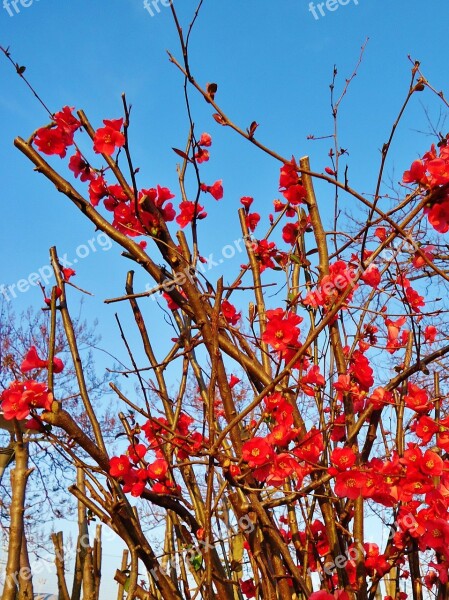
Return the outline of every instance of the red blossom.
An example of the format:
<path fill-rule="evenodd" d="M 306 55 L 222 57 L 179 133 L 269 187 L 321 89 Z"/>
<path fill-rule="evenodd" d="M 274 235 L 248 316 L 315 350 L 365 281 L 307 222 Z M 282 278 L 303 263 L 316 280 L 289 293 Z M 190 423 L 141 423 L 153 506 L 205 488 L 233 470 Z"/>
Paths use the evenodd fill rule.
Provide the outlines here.
<path fill-rule="evenodd" d="M 223 300 L 221 306 L 222 312 L 225 318 L 230 325 L 235 326 L 237 325 L 241 317 L 241 313 L 237 313 L 236 309 L 228 300 Z"/>
<path fill-rule="evenodd" d="M 299 222 L 294 223 L 288 223 L 283 227 L 282 232 L 282 237 L 285 242 L 293 245 L 297 242 L 298 235 L 300 231 Z"/>
<path fill-rule="evenodd" d="M 377 267 L 373 264 L 372 264 L 362 273 L 361 278 L 365 283 L 376 290 L 381 280 L 381 275 Z"/>
<path fill-rule="evenodd" d="M 211 135 L 207 133 L 203 133 L 198 143 L 199 146 L 208 147 L 210 147 L 212 143 L 212 139 Z"/>
<path fill-rule="evenodd" d="M 70 144 L 70 141 L 65 133 L 58 128 L 54 127 L 52 128 L 42 128 L 37 131 L 33 141 L 39 150 L 45 154 L 50 155 L 58 155 L 62 158 L 64 158 L 66 154 L 67 148 Z"/>
<path fill-rule="evenodd" d="M 217 201 L 223 198 L 223 191 L 222 180 L 217 180 L 212 186 L 208 186 L 204 184 L 201 184 L 201 191 L 210 193 L 213 197 Z"/>
<path fill-rule="evenodd" d="M 379 227 L 375 229 L 374 235 L 382 242 L 386 239 L 387 235 L 386 234 L 386 228 L 384 227 Z"/>
<path fill-rule="evenodd" d="M 428 343 L 433 343 L 435 340 L 438 332 L 435 326 L 431 325 L 430 325 L 425 328 L 424 333 L 425 342 Z"/>
<path fill-rule="evenodd" d="M 75 154 L 70 158 L 69 163 L 69 168 L 73 173 L 76 178 L 80 177 L 81 182 L 92 180 L 95 176 L 95 173 L 87 162 L 82 156 L 78 149 Z"/>
<path fill-rule="evenodd" d="M 269 344 L 275 350 L 281 352 L 287 350 L 289 347 L 298 345 L 298 338 L 301 330 L 296 326 L 304 320 L 294 313 L 285 311 L 281 308 L 266 311 L 267 322 L 266 329 L 261 339 Z"/>
<path fill-rule="evenodd" d="M 257 213 L 251 213 L 245 216 L 247 226 L 249 230 L 249 231 L 253 232 L 256 228 L 260 220 L 260 215 Z"/>
<path fill-rule="evenodd" d="M 15 381 L 11 383 L 9 387 L 2 392 L 1 397 L 1 407 L 4 419 L 9 420 L 15 419 L 22 420 L 28 417 L 31 410 L 39 408 L 46 410 L 50 410 L 53 399 L 53 395 L 48 390 L 45 384 L 33 380 L 23 381 L 24 382 Z"/>
<path fill-rule="evenodd" d="M 123 123 L 123 119 L 109 120 L 102 120 L 105 126 L 96 130 L 94 137 L 94 143 L 93 147 L 95 152 L 111 156 L 116 149 L 122 147 L 125 143 L 125 137 L 121 131 Z"/>
<path fill-rule="evenodd" d="M 245 208 L 248 211 L 254 199 L 251 197 L 242 197 L 240 200 L 240 202 Z"/>
<path fill-rule="evenodd" d="M 249 579 L 250 580 L 240 580 L 240 588 L 242 592 L 248 599 L 255 598 L 256 592 L 256 588 L 253 580 Z"/>
<path fill-rule="evenodd" d="M 48 368 L 48 360 L 44 360 L 39 358 L 36 347 L 32 346 L 29 350 L 25 356 L 20 368 L 23 374 L 30 371 L 30 370 L 44 368 Z M 53 373 L 60 373 L 64 369 L 64 365 L 60 358 L 54 357 L 53 362 Z"/>
<path fill-rule="evenodd" d="M 190 223 L 195 219 L 201 219 L 206 218 L 207 214 L 199 204 L 191 201 L 182 201 L 179 206 L 180 214 L 176 218 L 176 222 L 183 228 Z"/>
<path fill-rule="evenodd" d="M 76 131 L 81 127 L 81 123 L 72 113 L 74 107 L 65 106 L 58 112 L 53 115 L 53 119 L 57 127 L 73 141 L 73 136 Z"/>
<path fill-rule="evenodd" d="M 117 478 L 126 476 L 130 472 L 131 466 L 129 458 L 125 455 L 121 455 L 117 457 L 112 457 L 110 460 L 110 468 L 109 472 L 112 477 L 117 477 Z"/>
<path fill-rule="evenodd" d="M 195 155 L 194 155 L 196 162 L 200 164 L 208 161 L 210 157 L 209 152 L 209 151 L 204 149 L 200 147 Z"/>
<path fill-rule="evenodd" d="M 255 436 L 243 444 L 242 451 L 242 459 L 247 462 L 250 468 L 260 467 L 269 463 L 271 463 L 274 457 L 274 453 L 272 448 L 264 438 Z"/>
<path fill-rule="evenodd" d="M 156 480 L 161 480 L 165 479 L 168 472 L 168 466 L 167 462 L 163 459 L 159 459 L 150 464 L 147 468 L 147 474 L 149 478 Z"/>
<path fill-rule="evenodd" d="M 335 481 L 335 485 L 334 490 L 336 495 L 343 498 L 349 498 L 354 500 L 358 498 L 362 495 L 362 489 L 365 477 L 360 471 L 354 469 L 350 471 L 345 471 L 337 474 Z"/>
<path fill-rule="evenodd" d="M 338 469 L 343 470 L 350 468 L 354 465 L 356 460 L 356 456 L 352 448 L 344 447 L 346 448 L 335 448 L 331 455 L 331 461 Z"/>
<path fill-rule="evenodd" d="M 428 395 L 426 391 L 415 384 L 408 382 L 407 387 L 407 393 L 404 397 L 404 400 L 407 407 L 419 413 L 426 413 L 430 410 L 431 406 L 429 403 Z"/>
<path fill-rule="evenodd" d="M 69 268 L 62 268 L 62 272 L 63 276 L 65 282 L 69 282 L 69 281 L 71 277 L 76 275 L 76 273 L 73 269 Z"/>

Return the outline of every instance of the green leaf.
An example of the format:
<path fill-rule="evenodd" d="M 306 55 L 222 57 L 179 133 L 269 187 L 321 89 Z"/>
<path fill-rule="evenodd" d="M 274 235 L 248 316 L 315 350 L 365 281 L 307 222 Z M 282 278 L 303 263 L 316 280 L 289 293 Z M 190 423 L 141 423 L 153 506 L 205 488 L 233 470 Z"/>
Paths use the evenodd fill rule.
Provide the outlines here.
<path fill-rule="evenodd" d="M 195 571 L 197 571 L 201 568 L 203 560 L 203 558 L 201 554 L 197 554 L 192 558 L 191 563 Z"/>

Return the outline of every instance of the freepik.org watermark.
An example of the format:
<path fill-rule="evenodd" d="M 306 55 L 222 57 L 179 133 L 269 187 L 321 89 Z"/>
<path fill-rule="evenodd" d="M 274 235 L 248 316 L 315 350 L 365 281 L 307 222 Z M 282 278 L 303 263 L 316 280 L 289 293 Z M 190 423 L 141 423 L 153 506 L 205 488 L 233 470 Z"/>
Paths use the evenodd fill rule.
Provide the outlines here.
<path fill-rule="evenodd" d="M 317 21 L 320 17 L 326 17 L 325 7 L 328 12 L 333 12 L 337 10 L 341 6 L 346 6 L 351 2 L 356 5 L 360 4 L 358 0 L 327 0 L 324 2 L 320 2 L 315 5 L 314 1 L 309 2 L 309 7 L 308 9 Z"/>
<path fill-rule="evenodd" d="M 144 0 L 143 3 L 144 9 L 147 10 L 151 17 L 153 17 L 161 12 L 161 7 L 170 7 L 172 4 L 172 0 Z"/>
<path fill-rule="evenodd" d="M 53 269 L 49 264 L 45 264 L 24 278 L 19 279 L 16 283 L 9 284 L 0 284 L 0 293 L 7 302 L 17 298 L 18 294 L 28 292 L 31 288 L 40 285 L 48 285 L 54 275 Z M 72 259 L 68 260 L 68 252 L 58 257 L 62 268 L 72 268 L 81 260 L 83 260 L 93 253 L 97 252 L 100 247 L 102 251 L 108 251 L 112 246 L 112 241 L 105 233 L 101 232 L 98 235 L 92 238 L 85 243 L 77 246 L 74 253 L 75 255 Z"/>
<path fill-rule="evenodd" d="M 54 552 L 54 558 L 48 560 L 38 557 L 31 561 L 29 567 L 22 567 L 17 571 L 11 574 L 11 578 L 16 586 L 19 587 L 21 581 L 28 581 L 35 578 L 40 575 L 52 576 L 56 573 L 56 569 L 54 559 L 71 563 L 76 557 L 80 553 L 93 546 L 88 533 L 80 536 L 80 538 L 75 540 L 71 539 L 62 545 L 62 547 Z M 116 541 L 118 538 L 111 528 L 102 528 L 101 539 L 103 543 Z M 6 581 L 6 560 L 0 560 L 0 586 L 4 586 Z M 7 557 L 9 547 L 5 546 L 0 549 L 0 557 L 3 555 Z"/>
<path fill-rule="evenodd" d="M 161 284 L 155 287 L 148 283 L 145 285 L 145 293 L 153 300 L 161 299 L 164 293 L 169 293 L 177 287 L 182 287 L 188 279 L 193 284 L 196 277 L 221 265 L 226 261 L 232 259 L 237 255 L 242 253 L 245 248 L 250 248 L 255 251 L 259 243 L 254 239 L 249 236 L 246 238 L 240 238 L 233 240 L 232 244 L 227 244 L 221 248 L 219 257 L 213 252 L 206 257 L 203 257 L 201 262 L 197 264 L 196 268 L 189 265 L 182 270 L 176 273 L 172 278 L 168 278 Z"/>
<path fill-rule="evenodd" d="M 31 6 L 35 2 L 40 0 L 3 0 L 3 7 L 7 12 L 10 17 L 12 17 L 16 14 L 20 14 L 20 7 L 27 8 Z"/>

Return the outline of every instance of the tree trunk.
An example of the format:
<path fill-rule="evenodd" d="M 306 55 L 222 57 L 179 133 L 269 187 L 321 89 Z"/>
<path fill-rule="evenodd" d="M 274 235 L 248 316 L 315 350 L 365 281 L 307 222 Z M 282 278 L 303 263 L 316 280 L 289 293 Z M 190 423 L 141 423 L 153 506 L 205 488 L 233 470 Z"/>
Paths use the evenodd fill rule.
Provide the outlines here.
<path fill-rule="evenodd" d="M 28 467 L 28 446 L 19 441 L 16 445 L 15 461 L 15 467 L 11 473 L 11 477 L 12 497 L 10 511 L 10 534 L 8 548 L 8 553 L 5 582 L 3 593 L 2 600 L 16 600 L 20 580 L 27 577 L 31 578 L 31 572 L 24 567 L 21 572 L 21 556 L 24 534 L 24 516 L 27 479 L 32 471 Z"/>

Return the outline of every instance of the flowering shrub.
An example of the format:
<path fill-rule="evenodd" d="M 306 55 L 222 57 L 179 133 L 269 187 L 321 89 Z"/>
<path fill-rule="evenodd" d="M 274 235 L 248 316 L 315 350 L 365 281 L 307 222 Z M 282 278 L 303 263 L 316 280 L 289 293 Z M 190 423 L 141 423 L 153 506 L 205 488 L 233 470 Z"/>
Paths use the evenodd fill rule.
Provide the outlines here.
<path fill-rule="evenodd" d="M 240 198 L 239 218 L 247 256 L 232 284 L 225 286 L 221 275 L 214 283 L 202 280 L 198 267 L 208 261 L 200 255 L 200 221 L 208 220 L 207 205 L 224 197 L 223 181 L 201 182 L 201 164 L 213 159 L 211 134 L 189 134 L 188 151 L 174 150 L 184 166 L 177 173 L 192 167 L 199 181 L 190 196 L 180 176 L 180 197 L 160 183 L 138 187 L 128 140 L 129 114 L 125 100 L 125 117 L 106 120 L 95 130 L 83 112 L 66 106 L 28 140 L 16 139 L 19 150 L 100 229 L 122 246 L 127 256 L 153 278 L 156 289 L 136 295 L 130 274 L 122 301 L 130 303 L 152 375 L 146 382 L 133 356 L 132 363 L 142 391 L 133 398 L 117 392 L 131 412 L 120 416 L 126 443 L 114 453 L 107 448 L 87 393 L 81 393 L 93 434 L 89 437 L 53 397 L 53 386 L 17 377 L 0 396 L 5 420 L 30 418 L 62 429 L 72 442 L 66 457 L 80 461 L 97 483 L 86 492 L 76 491 L 93 514 L 113 528 L 132 551 L 135 594 L 139 560 L 149 573 L 153 597 L 181 600 L 192 578 L 201 597 L 348 600 L 374 598 L 386 583 L 394 598 L 422 599 L 422 582 L 440 598 L 448 597 L 449 481 L 449 418 L 446 376 L 449 333 L 441 317 L 449 308 L 438 288 L 447 285 L 444 233 L 449 231 L 449 157 L 446 138 L 405 171 L 402 183 L 413 186 L 398 205 L 382 210 L 373 202 L 338 180 L 337 164 L 312 173 L 307 159 L 282 158 L 257 142 L 255 122 L 241 135 L 281 162 L 279 180 L 273 184 L 274 215 L 255 210 L 259 201 L 247 195 Z M 370 212 L 351 234 L 335 209 L 335 232 L 325 231 L 312 179 L 323 179 L 362 204 Z M 183 556 L 177 568 L 184 585 L 164 570 L 129 501 L 129 496 L 162 510 L 166 519 L 165 547 Z M 162 291 L 175 334 L 167 357 L 158 355 L 137 298 Z M 59 268 L 56 250 L 51 249 L 58 289 L 49 300 L 50 310 L 61 313 L 69 337 L 67 283 L 76 273 Z M 200 87 L 185 66 L 170 58 L 216 111 L 212 117 L 222 126 L 232 125 L 215 100 L 216 84 Z M 33 347 L 23 359 L 22 373 L 45 368 L 55 375 L 64 368 L 59 358 L 41 359 Z M 368 512 L 386 516 L 392 528 L 384 547 L 366 525 Z M 65 181 L 43 155 L 65 158 L 71 148 L 68 164 L 75 182 Z M 166 367 L 179 367 L 178 390 L 172 393 Z M 80 151 L 80 135 L 87 135 L 92 142 L 92 158 Z M 393 575 L 408 586 L 408 592 L 397 592 L 399 585 L 388 585 Z M 245 306 L 242 291 L 251 293 L 251 301 Z M 182 30 L 177 30 L 187 56 Z M 266 292 L 274 282 L 276 294 Z"/>

